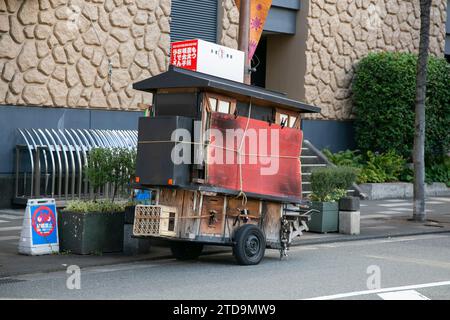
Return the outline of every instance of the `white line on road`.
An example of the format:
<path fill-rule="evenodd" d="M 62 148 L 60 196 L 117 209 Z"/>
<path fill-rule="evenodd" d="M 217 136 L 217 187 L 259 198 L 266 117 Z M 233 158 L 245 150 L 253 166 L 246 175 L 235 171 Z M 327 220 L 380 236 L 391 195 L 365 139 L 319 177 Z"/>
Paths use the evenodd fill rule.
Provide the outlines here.
<path fill-rule="evenodd" d="M 425 296 L 414 290 L 404 290 L 402 291 L 398 291 L 378 294 L 378 296 L 384 300 L 430 300 L 429 298 Z"/>
<path fill-rule="evenodd" d="M 2 227 L 1 226 L 0 231 L 8 231 L 21 230 L 22 228 L 22 226 L 17 226 L 13 227 Z"/>
<path fill-rule="evenodd" d="M 0 214 L 0 218 L 4 219 L 8 219 L 13 220 L 23 219 L 23 216 L 14 215 L 8 214 Z"/>
<path fill-rule="evenodd" d="M 384 204 L 379 204 L 379 206 L 388 207 L 397 207 L 412 206 L 412 203 L 383 203 Z"/>
<path fill-rule="evenodd" d="M 15 240 L 19 239 L 21 237 L 17 236 L 0 236 L 0 241 Z"/>
<path fill-rule="evenodd" d="M 450 281 L 440 281 L 442 282 L 437 282 L 421 284 L 404 286 L 397 287 L 393 287 L 381 289 L 377 289 L 351 292 L 332 295 L 316 297 L 314 298 L 304 299 L 302 300 L 329 300 L 346 298 L 350 297 L 366 295 L 375 294 L 386 292 L 409 290 L 424 288 L 443 286 L 447 286 L 450 285 Z"/>
<path fill-rule="evenodd" d="M 0 220 L 0 223 L 6 223 L 10 221 Z"/>

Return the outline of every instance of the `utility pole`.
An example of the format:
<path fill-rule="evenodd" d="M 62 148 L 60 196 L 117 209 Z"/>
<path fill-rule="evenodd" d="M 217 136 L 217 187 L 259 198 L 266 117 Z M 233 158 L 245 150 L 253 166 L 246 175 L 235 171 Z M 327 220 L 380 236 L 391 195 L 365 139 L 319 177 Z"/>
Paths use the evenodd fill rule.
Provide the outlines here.
<path fill-rule="evenodd" d="M 418 221 L 426 221 L 425 202 L 425 163 L 424 154 L 425 132 L 425 109 L 426 91 L 427 69 L 429 42 L 430 18 L 431 0 L 420 0 L 420 17 L 421 21 L 419 51 L 416 73 L 416 88 L 415 111 L 414 152 L 413 150 L 414 172 L 414 192 L 413 215 L 413 220 Z"/>
<path fill-rule="evenodd" d="M 239 30 L 238 49 L 244 52 L 245 56 L 244 65 L 244 83 L 251 84 L 250 68 L 249 53 L 249 43 L 250 21 L 250 0 L 240 0 L 240 7 L 239 26 Z"/>

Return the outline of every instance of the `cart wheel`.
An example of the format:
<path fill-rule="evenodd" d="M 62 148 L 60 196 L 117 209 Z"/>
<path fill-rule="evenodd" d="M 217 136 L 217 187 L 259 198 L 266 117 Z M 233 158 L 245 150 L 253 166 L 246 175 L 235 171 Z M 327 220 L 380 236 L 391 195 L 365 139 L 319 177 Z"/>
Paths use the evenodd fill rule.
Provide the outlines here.
<path fill-rule="evenodd" d="M 244 265 L 255 265 L 259 263 L 264 256 L 265 251 L 266 243 L 265 237 L 262 231 L 256 225 L 246 224 L 241 227 L 236 231 L 234 239 L 233 254 L 239 264 Z"/>
<path fill-rule="evenodd" d="M 172 254 L 177 260 L 192 260 L 198 258 L 201 253 L 203 248 L 203 244 L 186 242 L 172 242 L 170 246 Z"/>

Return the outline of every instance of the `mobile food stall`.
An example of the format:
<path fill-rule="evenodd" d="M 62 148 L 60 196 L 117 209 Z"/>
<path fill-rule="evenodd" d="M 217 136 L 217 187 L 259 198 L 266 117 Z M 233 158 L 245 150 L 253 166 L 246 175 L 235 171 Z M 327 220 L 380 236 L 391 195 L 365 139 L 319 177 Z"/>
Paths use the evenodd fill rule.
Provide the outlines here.
<path fill-rule="evenodd" d="M 134 89 L 153 93 L 153 103 L 149 117 L 139 118 L 136 175 L 136 187 L 144 189 L 151 189 L 155 195 L 151 205 L 136 205 L 133 232 L 134 236 L 169 239 L 173 255 L 179 259 L 191 259 L 199 256 L 204 245 L 224 245 L 233 247 L 233 253 L 238 263 L 245 265 L 259 264 L 267 248 L 278 249 L 281 256 L 285 255 L 291 241 L 305 230 L 309 214 L 303 209 L 305 202 L 302 198 L 300 157 L 302 148 L 302 133 L 300 126 L 302 114 L 319 112 L 320 108 L 289 99 L 283 94 L 205 73 L 174 66 L 173 60 L 168 71 L 134 84 Z"/>

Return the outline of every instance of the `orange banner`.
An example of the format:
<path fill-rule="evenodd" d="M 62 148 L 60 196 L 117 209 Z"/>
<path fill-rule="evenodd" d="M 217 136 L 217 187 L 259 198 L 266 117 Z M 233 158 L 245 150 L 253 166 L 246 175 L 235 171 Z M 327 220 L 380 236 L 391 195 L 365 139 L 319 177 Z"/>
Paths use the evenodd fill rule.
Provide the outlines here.
<path fill-rule="evenodd" d="M 271 6 L 272 0 L 250 0 L 250 23 L 249 46 L 249 59 L 252 59 L 262 34 L 263 28 L 269 12 Z M 236 5 L 240 10 L 240 0 L 235 0 Z"/>

